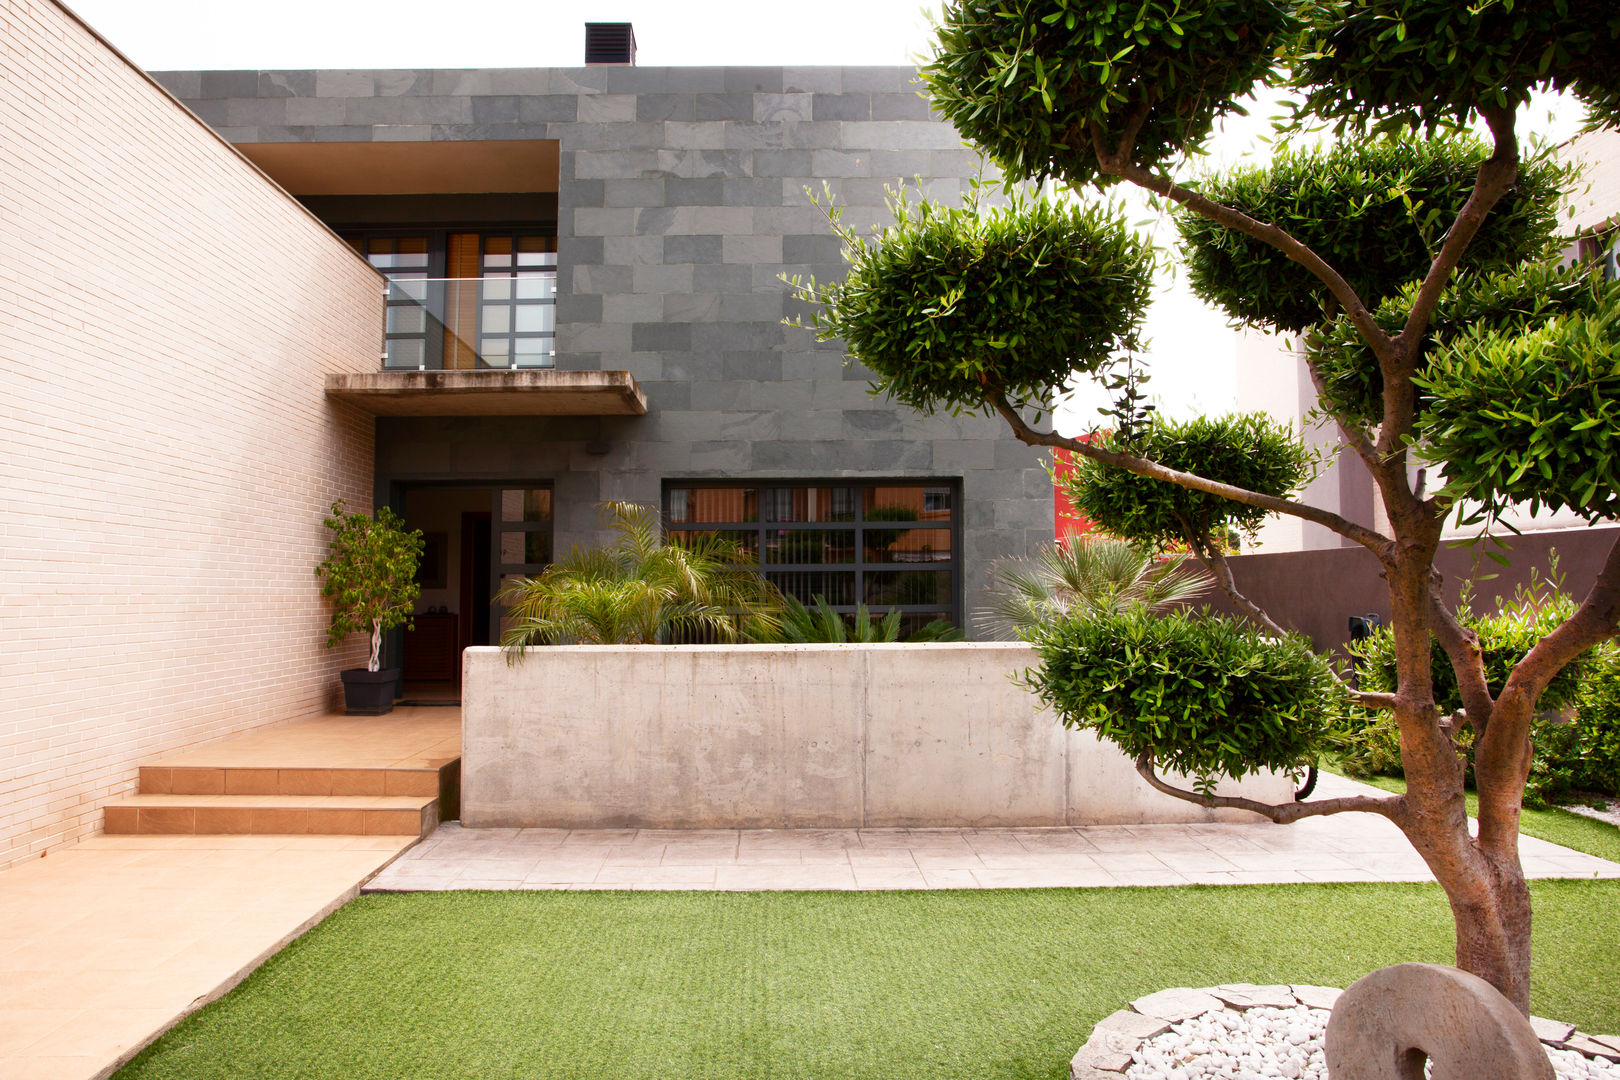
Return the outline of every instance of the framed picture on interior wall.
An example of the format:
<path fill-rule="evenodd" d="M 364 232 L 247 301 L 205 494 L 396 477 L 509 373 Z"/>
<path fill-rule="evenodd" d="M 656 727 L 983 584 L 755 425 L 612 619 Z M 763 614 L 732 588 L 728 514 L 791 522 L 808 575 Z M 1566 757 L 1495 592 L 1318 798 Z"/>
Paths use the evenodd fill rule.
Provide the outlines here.
<path fill-rule="evenodd" d="M 444 532 L 425 532 L 423 550 L 416 580 L 423 590 L 447 588 L 447 564 L 448 534 Z"/>

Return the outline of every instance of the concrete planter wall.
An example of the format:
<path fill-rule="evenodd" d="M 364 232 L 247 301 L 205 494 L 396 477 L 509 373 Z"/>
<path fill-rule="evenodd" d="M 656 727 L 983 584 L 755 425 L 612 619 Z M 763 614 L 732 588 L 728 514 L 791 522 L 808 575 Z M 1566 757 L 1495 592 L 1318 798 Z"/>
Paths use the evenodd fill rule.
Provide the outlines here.
<path fill-rule="evenodd" d="M 1245 812 L 1210 812 L 1149 789 L 1123 754 L 1088 733 L 1068 732 L 1008 675 L 1033 663 L 1033 651 L 1022 644 L 964 643 L 917 645 L 708 646 L 588 646 L 537 648 L 512 665 L 496 647 L 464 651 L 462 820 L 467 826 L 682 827 L 1043 826 L 1259 819 Z M 1279 803 L 1292 798 L 1287 777 L 1264 775 L 1219 789 Z"/>

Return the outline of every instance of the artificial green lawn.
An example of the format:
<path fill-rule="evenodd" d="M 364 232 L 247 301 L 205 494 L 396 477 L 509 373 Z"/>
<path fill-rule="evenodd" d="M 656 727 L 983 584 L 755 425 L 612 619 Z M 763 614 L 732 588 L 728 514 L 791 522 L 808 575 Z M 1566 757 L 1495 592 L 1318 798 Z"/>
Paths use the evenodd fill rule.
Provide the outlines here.
<path fill-rule="evenodd" d="M 1240 981 L 1345 985 L 1376 967 L 1407 960 L 1451 961 L 1451 922 L 1443 897 L 1434 885 L 1383 884 L 864 893 L 566 892 L 462 892 L 372 896 L 355 901 L 275 957 L 231 995 L 179 1025 L 118 1074 L 120 1080 L 259 1078 L 330 1080 L 622 1078 L 863 1078 L 1060 1078 L 1094 1023 L 1132 998 L 1163 988 Z M 1596 1032 L 1620 1032 L 1620 882 L 1536 882 L 1534 1008 Z"/>

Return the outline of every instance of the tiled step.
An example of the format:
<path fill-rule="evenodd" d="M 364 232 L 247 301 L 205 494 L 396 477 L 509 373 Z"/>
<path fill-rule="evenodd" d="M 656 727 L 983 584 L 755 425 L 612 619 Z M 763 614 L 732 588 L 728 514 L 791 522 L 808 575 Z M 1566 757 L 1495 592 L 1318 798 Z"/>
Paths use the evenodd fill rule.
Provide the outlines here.
<path fill-rule="evenodd" d="M 441 768 L 321 768 L 303 767 L 281 768 L 198 765 L 180 767 L 142 766 L 138 772 L 141 794 L 186 795 L 366 795 L 441 795 Z"/>
<path fill-rule="evenodd" d="M 438 826 L 440 813 L 437 791 L 430 795 L 163 794 L 143 793 L 106 806 L 105 831 L 110 834 L 253 834 L 400 835 L 425 836 Z"/>

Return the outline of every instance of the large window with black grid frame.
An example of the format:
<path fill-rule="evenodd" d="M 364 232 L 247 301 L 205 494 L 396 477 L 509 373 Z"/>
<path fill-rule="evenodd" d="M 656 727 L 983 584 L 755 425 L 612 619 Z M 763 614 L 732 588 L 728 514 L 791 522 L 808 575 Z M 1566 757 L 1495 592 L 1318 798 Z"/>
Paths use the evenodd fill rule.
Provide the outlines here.
<path fill-rule="evenodd" d="M 953 480 L 841 480 L 791 481 L 667 481 L 664 486 L 664 514 L 670 537 L 683 539 L 714 532 L 736 541 L 757 556 L 762 574 L 783 592 L 810 606 L 821 597 L 842 613 L 851 614 L 863 603 L 876 617 L 900 609 L 902 637 L 941 617 L 961 626 L 959 483 Z"/>

